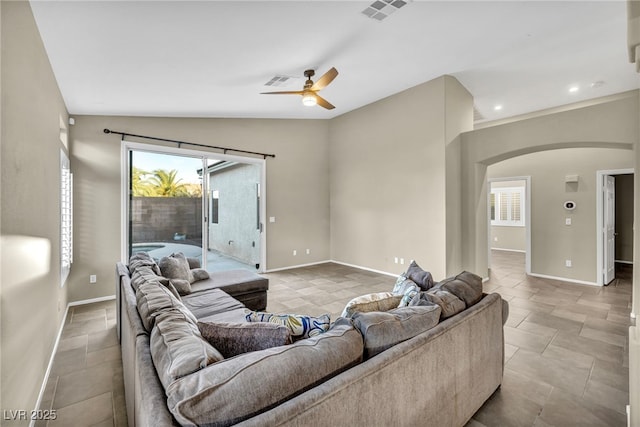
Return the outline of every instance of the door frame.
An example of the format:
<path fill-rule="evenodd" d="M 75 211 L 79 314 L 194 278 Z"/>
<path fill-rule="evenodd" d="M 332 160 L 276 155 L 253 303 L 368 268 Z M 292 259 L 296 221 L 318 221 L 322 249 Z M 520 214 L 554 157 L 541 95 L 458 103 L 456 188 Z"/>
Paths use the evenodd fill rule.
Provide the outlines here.
<path fill-rule="evenodd" d="M 514 181 L 525 181 L 525 213 L 525 273 L 530 276 L 531 272 L 531 176 L 513 176 L 509 177 L 499 177 L 487 179 L 487 242 L 488 264 L 489 268 L 491 268 L 491 222 L 490 205 L 491 183 L 495 182 Z"/>
<path fill-rule="evenodd" d="M 123 139 L 121 143 L 121 238 L 121 259 L 124 263 L 128 263 L 128 253 L 129 237 L 128 233 L 129 213 L 129 189 L 128 185 L 129 169 L 129 158 L 128 154 L 130 150 L 153 152 L 164 154 L 188 156 L 203 158 L 213 158 L 233 162 L 260 165 L 260 190 L 261 194 L 260 201 L 260 216 L 262 225 L 260 236 L 260 264 L 259 273 L 266 271 L 267 255 L 266 246 L 267 232 L 264 222 L 266 215 L 267 198 L 266 173 L 266 159 L 224 154 L 212 151 L 198 150 L 145 143 L 134 142 Z M 203 230 L 203 252 L 208 250 L 208 224 L 204 224 L 209 215 L 208 210 L 209 202 L 207 196 L 203 194 L 202 212 Z M 208 184 L 202 184 L 206 187 Z"/>
<path fill-rule="evenodd" d="M 635 174 L 634 168 L 623 168 L 625 169 L 601 170 L 596 171 L 596 225 L 597 265 L 597 277 L 596 284 L 600 286 L 604 286 L 604 275 L 606 267 L 604 257 L 605 252 L 604 247 L 606 243 L 603 235 L 604 221 L 604 214 L 605 202 L 604 197 L 605 185 L 604 181 L 606 176 L 613 176 L 627 174 Z"/>

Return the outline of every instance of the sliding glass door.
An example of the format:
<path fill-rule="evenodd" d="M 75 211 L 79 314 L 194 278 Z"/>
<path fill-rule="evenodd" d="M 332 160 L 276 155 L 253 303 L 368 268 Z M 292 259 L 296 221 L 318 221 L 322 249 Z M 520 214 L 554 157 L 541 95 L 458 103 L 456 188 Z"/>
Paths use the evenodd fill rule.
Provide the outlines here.
<path fill-rule="evenodd" d="M 122 153 L 126 156 L 126 167 L 124 185 L 126 197 L 124 214 L 126 250 L 125 255 L 128 259 L 132 254 L 143 251 L 158 259 L 176 252 L 182 252 L 188 257 L 199 258 L 208 271 L 238 269 L 259 270 L 264 264 L 262 215 L 265 206 L 261 191 L 263 187 L 264 165 L 261 159 L 245 159 L 189 150 L 177 149 L 125 142 Z"/>
<path fill-rule="evenodd" d="M 130 150 L 129 175 L 129 255 L 141 251 L 148 252 L 157 259 L 175 252 L 182 252 L 188 257 L 203 259 L 203 195 L 204 191 L 202 178 L 203 160 L 199 158 L 147 151 Z"/>

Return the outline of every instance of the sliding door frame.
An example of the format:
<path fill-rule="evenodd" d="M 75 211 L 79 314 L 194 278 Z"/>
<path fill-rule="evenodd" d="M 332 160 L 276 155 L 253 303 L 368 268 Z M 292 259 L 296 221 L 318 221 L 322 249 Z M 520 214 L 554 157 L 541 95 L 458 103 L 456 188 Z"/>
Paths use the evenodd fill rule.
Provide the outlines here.
<path fill-rule="evenodd" d="M 267 260 L 266 241 L 266 228 L 264 222 L 266 215 L 266 202 L 267 198 L 266 185 L 266 159 L 224 154 L 212 151 L 198 150 L 122 140 L 121 149 L 121 259 L 124 263 L 128 263 L 129 242 L 129 224 L 130 196 L 129 192 L 130 168 L 130 151 L 141 151 L 198 158 L 205 160 L 212 158 L 225 161 L 256 165 L 260 166 L 260 200 L 259 204 L 260 214 L 260 267 L 258 272 L 266 271 Z M 202 244 L 203 256 L 206 261 L 204 252 L 208 251 L 209 231 L 207 221 L 209 217 L 208 207 L 210 202 L 207 194 L 208 184 L 205 180 L 204 172 L 206 168 L 206 162 L 203 161 L 203 192 L 202 215 L 203 237 Z"/>

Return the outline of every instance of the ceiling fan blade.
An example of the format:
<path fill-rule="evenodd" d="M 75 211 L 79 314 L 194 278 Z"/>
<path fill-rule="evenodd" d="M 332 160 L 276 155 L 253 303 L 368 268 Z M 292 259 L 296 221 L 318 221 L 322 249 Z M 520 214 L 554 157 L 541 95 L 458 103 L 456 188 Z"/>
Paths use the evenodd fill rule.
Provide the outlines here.
<path fill-rule="evenodd" d="M 264 92 L 260 94 L 289 94 L 302 95 L 303 93 L 303 91 L 278 91 L 274 92 Z"/>
<path fill-rule="evenodd" d="M 319 105 L 325 108 L 326 109 L 330 110 L 335 108 L 336 107 L 323 98 L 316 93 L 315 96 L 317 101 L 317 105 Z"/>
<path fill-rule="evenodd" d="M 319 78 L 313 85 L 310 89 L 314 91 L 318 91 L 322 89 L 332 82 L 336 77 L 338 75 L 338 71 L 333 67 Z"/>

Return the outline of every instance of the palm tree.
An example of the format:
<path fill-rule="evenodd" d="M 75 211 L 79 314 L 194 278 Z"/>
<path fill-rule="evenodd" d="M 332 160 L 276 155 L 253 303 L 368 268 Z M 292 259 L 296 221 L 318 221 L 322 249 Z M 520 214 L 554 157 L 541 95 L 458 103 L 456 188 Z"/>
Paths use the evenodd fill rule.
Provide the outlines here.
<path fill-rule="evenodd" d="M 134 197 L 147 197 L 152 195 L 154 191 L 149 182 L 146 178 L 150 173 L 134 166 L 132 170 L 131 183 L 131 189 Z"/>
<path fill-rule="evenodd" d="M 181 179 L 177 177 L 178 170 L 167 171 L 162 169 L 157 169 L 153 171 L 153 176 L 148 180 L 153 187 L 153 195 L 163 197 L 180 197 L 189 196 L 187 189 L 185 184 L 181 183 Z"/>

